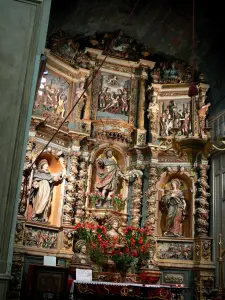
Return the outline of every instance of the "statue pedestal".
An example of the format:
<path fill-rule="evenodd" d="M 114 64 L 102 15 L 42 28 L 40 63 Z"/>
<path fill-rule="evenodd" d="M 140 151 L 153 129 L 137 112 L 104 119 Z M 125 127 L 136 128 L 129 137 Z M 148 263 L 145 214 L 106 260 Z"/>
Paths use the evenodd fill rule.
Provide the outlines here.
<path fill-rule="evenodd" d="M 87 264 L 82 264 L 74 263 L 72 262 L 69 267 L 69 274 L 70 274 L 72 278 L 76 280 L 76 269 L 81 269 L 92 270 L 92 269 L 91 265 Z"/>
<path fill-rule="evenodd" d="M 160 279 L 161 273 L 159 270 L 160 269 L 154 269 L 142 268 L 140 271 L 140 275 L 139 275 L 142 282 L 146 283 L 147 284 L 156 284 L 158 283 Z"/>

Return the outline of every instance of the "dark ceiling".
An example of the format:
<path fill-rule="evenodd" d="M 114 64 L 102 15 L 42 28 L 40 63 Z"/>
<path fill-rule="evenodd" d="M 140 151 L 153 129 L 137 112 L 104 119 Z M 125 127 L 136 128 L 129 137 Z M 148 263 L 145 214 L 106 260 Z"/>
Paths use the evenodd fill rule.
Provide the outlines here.
<path fill-rule="evenodd" d="M 131 12 L 137 0 L 52 0 L 52 3 L 48 34 L 50 35 L 60 28 L 67 32 L 73 36 L 81 35 L 88 36 L 96 33 L 110 32 L 121 29 L 128 35 L 151 48 L 152 53 L 163 55 L 170 59 L 174 58 L 183 60 L 190 63 L 192 50 L 192 0 L 139 0 L 139 1 L 131 17 L 128 19 Z M 195 41 L 196 45 L 195 54 L 195 58 L 196 66 L 205 74 L 205 78 L 210 85 L 209 100 L 214 103 L 211 112 L 215 113 L 225 107 L 225 61 L 224 57 L 225 47 L 224 38 L 225 28 L 224 23 L 225 17 L 221 5 L 218 0 L 211 1 L 207 0 L 195 0 Z M 127 19 L 127 24 L 123 26 Z"/>

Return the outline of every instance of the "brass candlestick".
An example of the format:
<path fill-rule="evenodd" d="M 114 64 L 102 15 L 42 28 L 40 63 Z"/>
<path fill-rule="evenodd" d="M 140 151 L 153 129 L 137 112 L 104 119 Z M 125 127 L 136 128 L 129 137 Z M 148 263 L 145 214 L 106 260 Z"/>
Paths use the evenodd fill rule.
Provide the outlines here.
<path fill-rule="evenodd" d="M 224 259 L 223 258 L 225 254 L 225 249 L 222 249 L 222 234 L 219 234 L 218 252 L 218 278 L 219 282 L 218 283 L 218 296 L 222 296 L 223 294 L 223 263 Z"/>

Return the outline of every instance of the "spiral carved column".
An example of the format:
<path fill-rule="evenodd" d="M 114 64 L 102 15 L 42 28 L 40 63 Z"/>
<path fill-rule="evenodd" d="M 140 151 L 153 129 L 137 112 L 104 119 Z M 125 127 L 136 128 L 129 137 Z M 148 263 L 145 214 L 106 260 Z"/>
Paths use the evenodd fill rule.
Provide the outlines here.
<path fill-rule="evenodd" d="M 210 197 L 210 193 L 208 192 L 209 188 L 207 172 L 209 168 L 210 167 L 206 164 L 201 164 L 198 169 L 199 173 L 199 179 L 197 180 L 197 184 L 196 211 L 196 236 L 201 237 L 206 237 L 208 236 L 209 226 L 209 205 L 208 198 Z"/>

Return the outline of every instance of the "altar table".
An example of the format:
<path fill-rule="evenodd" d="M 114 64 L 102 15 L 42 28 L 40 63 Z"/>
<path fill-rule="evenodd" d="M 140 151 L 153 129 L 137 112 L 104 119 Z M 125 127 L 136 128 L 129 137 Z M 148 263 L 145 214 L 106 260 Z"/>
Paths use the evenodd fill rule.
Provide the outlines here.
<path fill-rule="evenodd" d="M 71 282 L 70 291 L 71 299 L 76 300 L 76 298 L 82 299 L 81 294 L 84 299 L 89 299 L 98 296 L 102 298 L 107 295 L 107 299 L 115 297 L 117 299 L 121 297 L 151 299 L 161 299 L 170 300 L 174 299 L 174 294 L 180 295 L 182 292 L 182 288 L 178 288 L 167 285 L 136 284 L 131 282 L 125 283 L 103 282 L 95 281 L 84 281 L 74 280 Z"/>

